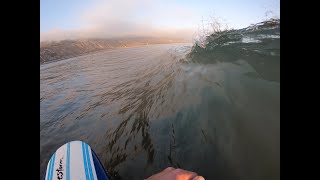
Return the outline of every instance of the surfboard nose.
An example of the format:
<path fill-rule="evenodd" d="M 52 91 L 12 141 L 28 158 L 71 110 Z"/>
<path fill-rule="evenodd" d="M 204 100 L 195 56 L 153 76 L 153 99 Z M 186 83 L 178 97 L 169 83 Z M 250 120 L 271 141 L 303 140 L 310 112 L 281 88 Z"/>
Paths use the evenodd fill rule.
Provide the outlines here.
<path fill-rule="evenodd" d="M 88 144 L 82 141 L 72 141 L 63 145 L 57 149 L 50 159 L 47 166 L 46 173 L 44 177 L 45 180 L 102 180 L 109 180 L 109 178 L 101 163 L 96 155 Z"/>

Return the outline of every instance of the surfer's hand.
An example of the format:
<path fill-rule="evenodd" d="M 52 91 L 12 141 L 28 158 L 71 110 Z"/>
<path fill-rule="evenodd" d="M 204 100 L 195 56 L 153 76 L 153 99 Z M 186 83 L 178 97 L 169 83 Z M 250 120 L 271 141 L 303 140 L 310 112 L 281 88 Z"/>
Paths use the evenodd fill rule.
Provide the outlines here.
<path fill-rule="evenodd" d="M 198 176 L 196 173 L 189 171 L 188 171 L 181 169 L 176 169 L 172 167 L 169 167 L 167 168 L 161 172 L 157 174 L 153 175 L 145 180 L 205 180 L 202 176 Z"/>

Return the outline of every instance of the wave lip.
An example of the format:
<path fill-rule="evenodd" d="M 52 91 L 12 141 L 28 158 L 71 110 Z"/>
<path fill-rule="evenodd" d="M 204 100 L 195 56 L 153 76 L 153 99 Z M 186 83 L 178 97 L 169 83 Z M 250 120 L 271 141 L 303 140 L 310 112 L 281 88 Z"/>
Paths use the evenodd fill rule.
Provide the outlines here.
<path fill-rule="evenodd" d="M 205 38 L 204 42 L 196 42 L 191 51 L 187 56 L 187 63 L 212 64 L 224 62 L 231 63 L 235 63 L 240 60 L 245 61 L 254 68 L 256 72 L 260 74 L 264 79 L 273 81 L 280 82 L 280 19 L 272 19 L 267 21 L 261 22 L 242 29 L 234 30 L 228 30 L 215 32 Z"/>
<path fill-rule="evenodd" d="M 214 32 L 211 35 L 207 36 L 203 42 L 197 41 L 191 51 L 189 55 L 190 59 L 195 59 L 200 56 L 207 55 L 213 53 L 218 54 L 223 51 L 226 51 L 230 47 L 234 48 L 232 54 L 238 51 L 235 49 L 241 49 L 245 48 L 248 49 L 257 48 L 278 49 L 280 50 L 280 19 L 270 19 L 270 20 L 258 23 L 242 29 L 234 30 L 229 30 Z M 252 44 L 255 44 L 254 47 L 252 47 Z"/>

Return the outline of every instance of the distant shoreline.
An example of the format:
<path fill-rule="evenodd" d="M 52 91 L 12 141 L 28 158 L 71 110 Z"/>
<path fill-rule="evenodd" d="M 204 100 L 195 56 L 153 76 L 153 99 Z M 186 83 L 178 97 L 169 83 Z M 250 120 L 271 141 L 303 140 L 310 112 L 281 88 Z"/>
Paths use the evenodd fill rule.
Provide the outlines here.
<path fill-rule="evenodd" d="M 40 62 L 40 65 L 48 64 L 50 63 L 57 62 L 63 60 L 69 59 L 77 57 L 79 57 L 87 55 L 96 53 L 105 51 L 114 49 L 118 49 L 117 48 L 117 47 L 114 48 L 104 49 L 90 52 L 82 54 L 72 56 L 58 59 L 55 59 L 43 62 Z M 123 47 L 118 47 L 118 48 L 122 48 Z"/>
<path fill-rule="evenodd" d="M 76 57 L 108 50 L 119 48 L 128 48 L 145 46 L 149 45 L 166 44 L 189 43 L 188 41 L 174 39 L 174 40 L 171 39 L 155 38 L 151 39 L 147 39 L 121 40 L 109 40 L 111 39 L 106 40 L 102 39 L 86 40 L 66 41 L 58 42 L 51 42 L 44 44 L 40 44 L 40 65 L 46 64 Z"/>

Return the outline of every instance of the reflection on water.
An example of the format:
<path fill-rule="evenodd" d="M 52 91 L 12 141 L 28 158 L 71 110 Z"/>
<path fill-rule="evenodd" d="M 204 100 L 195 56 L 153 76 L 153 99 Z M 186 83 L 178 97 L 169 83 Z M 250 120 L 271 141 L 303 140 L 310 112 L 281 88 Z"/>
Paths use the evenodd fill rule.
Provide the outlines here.
<path fill-rule="evenodd" d="M 117 49 L 79 57 L 40 66 L 41 78 L 40 101 L 41 107 L 40 138 L 40 164 L 41 176 L 50 157 L 56 148 L 71 140 L 82 140 L 90 144 L 114 179 L 143 179 L 169 166 L 179 167 L 197 172 L 209 179 L 279 179 L 279 149 L 280 125 L 279 121 L 280 107 L 280 82 L 269 78 L 268 74 L 261 74 L 259 68 L 266 71 L 260 63 L 258 68 L 250 59 L 246 60 L 241 59 L 231 62 L 207 63 L 200 63 L 188 62 L 185 57 L 191 48 L 191 44 L 178 44 L 174 45 L 157 45 L 145 47 Z"/>

